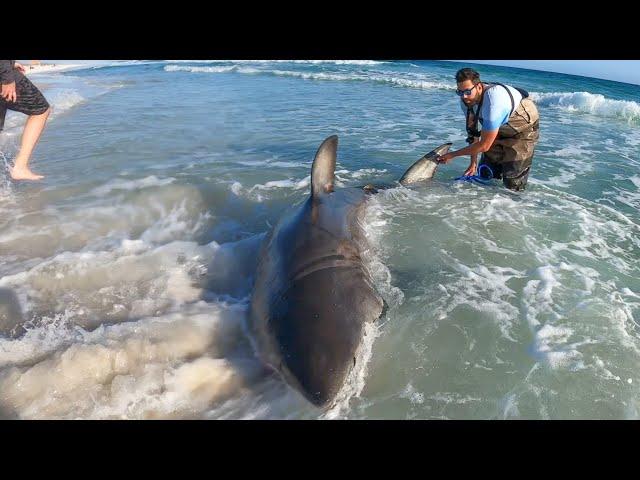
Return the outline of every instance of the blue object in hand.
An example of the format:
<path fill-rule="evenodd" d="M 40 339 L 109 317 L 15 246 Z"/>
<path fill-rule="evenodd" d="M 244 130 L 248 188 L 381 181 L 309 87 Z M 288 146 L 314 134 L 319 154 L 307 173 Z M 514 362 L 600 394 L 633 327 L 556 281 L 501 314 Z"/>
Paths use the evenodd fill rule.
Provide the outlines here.
<path fill-rule="evenodd" d="M 461 176 L 454 179 L 456 181 L 460 180 L 461 181 L 475 182 L 484 185 L 488 185 L 493 177 L 493 173 L 490 167 L 485 164 L 483 164 L 478 167 L 476 174 L 474 175 Z M 480 174 L 483 168 L 487 169 L 489 172 L 489 177 L 484 177 Z"/>

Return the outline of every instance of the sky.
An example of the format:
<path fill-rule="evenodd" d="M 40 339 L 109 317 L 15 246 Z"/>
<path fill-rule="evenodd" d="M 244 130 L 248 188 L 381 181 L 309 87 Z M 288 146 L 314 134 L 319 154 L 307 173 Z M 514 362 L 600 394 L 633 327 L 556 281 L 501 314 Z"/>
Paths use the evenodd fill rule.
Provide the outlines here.
<path fill-rule="evenodd" d="M 640 85 L 640 60 L 454 60 L 458 62 L 466 62 L 523 68 L 584 76 Z"/>

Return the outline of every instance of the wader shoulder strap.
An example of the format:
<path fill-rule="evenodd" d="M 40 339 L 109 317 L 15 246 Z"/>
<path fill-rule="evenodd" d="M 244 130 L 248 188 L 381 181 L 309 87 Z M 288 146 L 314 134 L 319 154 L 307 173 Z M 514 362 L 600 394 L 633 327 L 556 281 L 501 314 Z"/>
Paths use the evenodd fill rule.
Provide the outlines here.
<path fill-rule="evenodd" d="M 500 83 L 495 83 L 495 85 L 499 85 L 505 88 L 505 89 L 508 93 L 511 99 L 512 107 L 511 113 L 512 115 L 515 107 L 514 104 L 514 100 L 512 95 L 509 89 L 504 85 Z M 525 90 L 518 87 L 512 87 L 520 93 L 522 97 L 522 99 L 527 98 L 529 97 L 529 93 Z"/>
<path fill-rule="evenodd" d="M 471 106 L 467 106 L 466 119 L 466 129 L 468 136 L 466 140 L 469 144 L 473 143 L 473 137 L 480 137 L 481 133 L 478 129 L 478 125 L 479 117 L 484 98 L 484 90 L 479 103 L 475 114 Z M 472 127 L 469 124 L 469 118 L 471 113 L 474 113 L 474 119 Z"/>
<path fill-rule="evenodd" d="M 498 85 L 503 87 L 507 92 L 510 98 L 512 107 L 510 112 L 509 117 L 512 115 L 515 109 L 515 104 L 513 96 L 508 87 L 503 84 L 499 83 L 496 82 L 495 85 Z"/>

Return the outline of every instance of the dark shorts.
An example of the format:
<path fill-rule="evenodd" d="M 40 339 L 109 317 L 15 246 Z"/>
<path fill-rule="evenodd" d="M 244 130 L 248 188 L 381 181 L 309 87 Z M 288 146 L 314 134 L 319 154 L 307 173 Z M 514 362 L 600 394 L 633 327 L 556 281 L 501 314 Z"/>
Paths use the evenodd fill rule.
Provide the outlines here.
<path fill-rule="evenodd" d="M 16 93 L 17 97 L 16 102 L 7 102 L 4 98 L 0 97 L 0 132 L 3 128 L 7 109 L 17 111 L 29 115 L 39 115 L 45 112 L 50 106 L 49 104 L 38 88 L 24 75 L 18 73 L 16 83 Z"/>

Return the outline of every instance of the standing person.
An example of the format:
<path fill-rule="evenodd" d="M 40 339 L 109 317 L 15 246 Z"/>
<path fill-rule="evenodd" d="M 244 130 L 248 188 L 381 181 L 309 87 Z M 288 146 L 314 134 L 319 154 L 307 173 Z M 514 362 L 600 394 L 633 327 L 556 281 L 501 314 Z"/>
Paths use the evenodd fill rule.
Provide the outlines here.
<path fill-rule="evenodd" d="M 44 176 L 36 174 L 29 169 L 28 164 L 33 150 L 39 139 L 51 110 L 50 105 L 37 87 L 23 74 L 25 70 L 23 66 L 13 60 L 0 60 L 0 82 L 1 86 L 0 99 L 0 132 L 3 128 L 7 109 L 17 111 L 28 115 L 22 136 L 20 150 L 15 159 L 14 165 L 10 170 L 11 177 L 15 180 L 40 180 Z"/>

